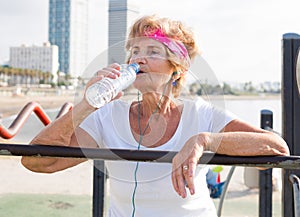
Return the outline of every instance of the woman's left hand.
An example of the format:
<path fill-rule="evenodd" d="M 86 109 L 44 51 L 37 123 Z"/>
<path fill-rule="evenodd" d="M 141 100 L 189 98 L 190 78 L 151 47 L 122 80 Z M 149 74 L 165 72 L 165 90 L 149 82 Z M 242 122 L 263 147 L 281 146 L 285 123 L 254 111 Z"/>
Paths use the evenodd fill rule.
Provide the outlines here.
<path fill-rule="evenodd" d="M 175 156 L 172 161 L 172 180 L 173 186 L 175 190 L 182 198 L 186 198 L 187 195 L 186 188 L 188 188 L 191 195 L 195 194 L 194 180 L 194 176 L 197 164 L 199 160 L 202 155 L 208 140 L 208 136 L 205 134 L 200 134 L 192 137 L 187 141 L 183 147 Z"/>

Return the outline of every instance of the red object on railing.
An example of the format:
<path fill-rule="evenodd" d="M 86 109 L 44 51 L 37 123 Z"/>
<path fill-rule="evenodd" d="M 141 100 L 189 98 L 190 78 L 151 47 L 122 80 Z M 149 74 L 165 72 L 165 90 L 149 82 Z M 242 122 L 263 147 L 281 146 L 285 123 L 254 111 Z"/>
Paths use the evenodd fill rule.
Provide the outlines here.
<path fill-rule="evenodd" d="M 25 123 L 30 116 L 33 111 L 38 117 L 44 125 L 48 125 L 51 121 L 47 114 L 39 104 L 35 102 L 30 102 L 23 108 L 9 127 L 8 129 L 3 126 L 0 123 L 0 137 L 4 138 L 5 139 L 10 139 L 14 137 L 19 131 Z M 71 103 L 65 103 L 60 110 L 56 118 L 58 118 L 66 113 L 74 107 Z"/>

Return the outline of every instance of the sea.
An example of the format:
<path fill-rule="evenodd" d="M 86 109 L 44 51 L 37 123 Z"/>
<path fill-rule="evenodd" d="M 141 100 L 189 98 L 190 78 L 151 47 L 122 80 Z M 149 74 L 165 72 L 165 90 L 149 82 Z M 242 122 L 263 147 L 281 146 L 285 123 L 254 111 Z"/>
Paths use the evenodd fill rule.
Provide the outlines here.
<path fill-rule="evenodd" d="M 282 127 L 282 108 L 281 101 L 280 97 L 276 98 L 262 98 L 258 97 L 257 99 L 247 99 L 243 98 L 239 99 L 227 99 L 217 102 L 216 105 L 225 109 L 233 113 L 243 120 L 249 123 L 259 127 L 260 125 L 260 115 L 262 110 L 270 110 L 273 114 L 273 129 L 281 135 Z M 15 143 L 27 144 L 30 140 L 42 130 L 44 126 L 35 114 L 32 114 L 28 119 L 21 129 L 12 140 Z M 12 116 L 8 117 L 1 120 L 1 124 L 6 128 L 8 128 L 16 118 L 16 114 Z M 60 108 L 55 109 L 46 110 L 48 115 L 51 120 L 55 120 L 56 117 Z"/>

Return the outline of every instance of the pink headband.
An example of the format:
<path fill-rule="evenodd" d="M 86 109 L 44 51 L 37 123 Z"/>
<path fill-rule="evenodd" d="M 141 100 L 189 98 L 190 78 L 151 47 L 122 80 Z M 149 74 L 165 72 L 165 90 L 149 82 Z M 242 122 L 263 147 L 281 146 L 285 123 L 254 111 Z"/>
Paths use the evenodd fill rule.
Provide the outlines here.
<path fill-rule="evenodd" d="M 190 66 L 190 60 L 187 49 L 186 48 L 182 42 L 175 40 L 173 40 L 169 38 L 163 33 L 161 29 L 157 29 L 155 32 L 147 31 L 145 31 L 144 36 L 145 36 L 158 41 L 165 45 L 166 47 L 178 57 L 186 62 L 188 67 Z"/>

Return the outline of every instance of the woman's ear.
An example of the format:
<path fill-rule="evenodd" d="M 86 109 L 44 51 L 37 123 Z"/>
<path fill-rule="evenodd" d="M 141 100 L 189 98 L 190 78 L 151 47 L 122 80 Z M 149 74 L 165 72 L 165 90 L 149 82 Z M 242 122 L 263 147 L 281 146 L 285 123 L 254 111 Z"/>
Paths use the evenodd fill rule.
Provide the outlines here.
<path fill-rule="evenodd" d="M 177 75 L 179 73 L 176 71 L 174 71 L 172 75 L 173 76 Z"/>
<path fill-rule="evenodd" d="M 175 80 L 179 79 L 181 74 L 180 71 L 174 71 L 172 74 L 172 78 Z"/>

